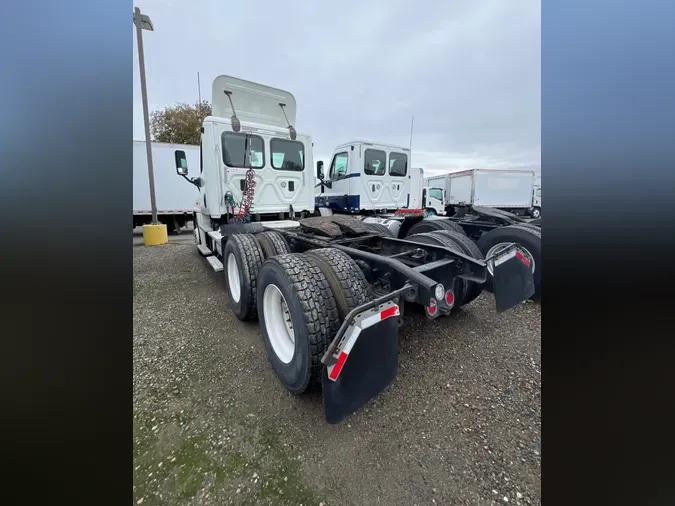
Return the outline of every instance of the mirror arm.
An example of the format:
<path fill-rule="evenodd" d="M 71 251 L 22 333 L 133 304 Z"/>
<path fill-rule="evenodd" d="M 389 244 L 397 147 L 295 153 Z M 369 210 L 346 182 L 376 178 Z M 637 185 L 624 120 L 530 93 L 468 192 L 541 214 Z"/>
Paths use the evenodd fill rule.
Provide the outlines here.
<path fill-rule="evenodd" d="M 201 188 L 202 184 L 202 181 L 200 177 L 189 179 L 186 175 L 182 174 L 180 175 L 188 182 L 194 185 L 198 188 Z"/>

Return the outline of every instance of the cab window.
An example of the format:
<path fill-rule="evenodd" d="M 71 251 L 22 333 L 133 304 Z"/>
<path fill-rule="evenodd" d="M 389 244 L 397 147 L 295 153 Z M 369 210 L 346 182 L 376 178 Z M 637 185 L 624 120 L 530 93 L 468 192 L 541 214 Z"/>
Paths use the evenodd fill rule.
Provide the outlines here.
<path fill-rule="evenodd" d="M 442 190 L 438 188 L 431 188 L 429 191 L 429 197 L 434 198 L 442 201 L 443 197 Z"/>
<path fill-rule="evenodd" d="M 407 155 L 403 153 L 392 152 L 389 156 L 389 175 L 397 177 L 402 177 L 406 176 L 407 172 Z"/>
<path fill-rule="evenodd" d="M 343 177 L 347 174 L 348 162 L 348 153 L 346 152 L 336 153 L 333 159 L 329 172 L 329 179 L 334 180 Z"/>
<path fill-rule="evenodd" d="M 364 153 L 364 172 L 366 175 L 377 176 L 381 176 L 385 174 L 386 166 L 386 154 L 384 151 L 372 149 L 366 149 Z"/>
<path fill-rule="evenodd" d="M 272 161 L 272 167 L 277 170 L 300 171 L 304 170 L 304 145 L 302 142 L 276 138 L 270 140 L 270 146 Z"/>
<path fill-rule="evenodd" d="M 221 138 L 222 142 L 223 160 L 228 167 L 237 168 L 250 168 L 259 169 L 263 167 L 265 163 L 264 156 L 264 143 L 263 138 L 255 135 L 248 135 L 248 147 L 246 140 L 247 134 L 230 132 L 223 132 Z M 249 165 L 246 164 L 246 150 L 247 146 L 249 151 Z"/>

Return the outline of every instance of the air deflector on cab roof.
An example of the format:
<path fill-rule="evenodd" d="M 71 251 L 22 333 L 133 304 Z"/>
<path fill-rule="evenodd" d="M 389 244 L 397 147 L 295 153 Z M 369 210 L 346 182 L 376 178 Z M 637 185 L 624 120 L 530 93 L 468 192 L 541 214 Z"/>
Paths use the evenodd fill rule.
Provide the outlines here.
<path fill-rule="evenodd" d="M 296 115 L 296 100 L 290 92 L 229 76 L 221 75 L 214 79 L 212 87 L 212 116 L 227 118 L 235 114 L 232 107 L 236 108 L 236 117 L 243 123 L 254 123 L 284 128 L 295 125 Z"/>

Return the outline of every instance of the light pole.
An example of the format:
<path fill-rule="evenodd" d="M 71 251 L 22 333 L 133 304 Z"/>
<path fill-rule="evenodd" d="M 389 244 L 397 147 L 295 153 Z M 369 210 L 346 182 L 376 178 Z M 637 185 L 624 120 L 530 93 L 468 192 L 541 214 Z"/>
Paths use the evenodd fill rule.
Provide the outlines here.
<path fill-rule="evenodd" d="M 134 23 L 136 30 L 139 62 L 141 85 L 142 100 L 144 119 L 144 123 L 146 146 L 150 194 L 152 217 L 152 224 L 157 226 L 158 222 L 155 192 L 154 176 L 152 155 L 148 105 L 143 45 L 142 30 L 155 31 L 149 16 L 141 14 L 140 8 L 134 7 Z"/>

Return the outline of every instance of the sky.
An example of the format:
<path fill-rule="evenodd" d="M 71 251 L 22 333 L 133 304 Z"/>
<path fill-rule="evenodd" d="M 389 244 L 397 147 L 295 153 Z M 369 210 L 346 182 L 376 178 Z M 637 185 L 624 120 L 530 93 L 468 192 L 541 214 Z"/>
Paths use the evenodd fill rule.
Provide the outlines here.
<path fill-rule="evenodd" d="M 216 76 L 224 74 L 287 90 L 295 96 L 297 105 L 296 129 L 313 137 L 315 159 L 329 163 L 334 148 L 344 142 L 361 139 L 405 146 L 410 144 L 411 119 L 414 115 L 411 165 L 425 169 L 425 177 L 469 168 L 526 168 L 540 172 L 540 68 L 540 27 L 541 9 L 539 0 L 434 0 L 303 1 L 245 0 L 134 0 L 136 5 L 153 20 L 154 32 L 143 31 L 149 106 L 151 111 L 180 102 L 195 103 L 198 99 L 197 73 L 201 74 L 201 99 L 211 100 L 211 83 Z M 134 44 L 134 139 L 145 139 L 135 31 L 130 23 Z"/>

